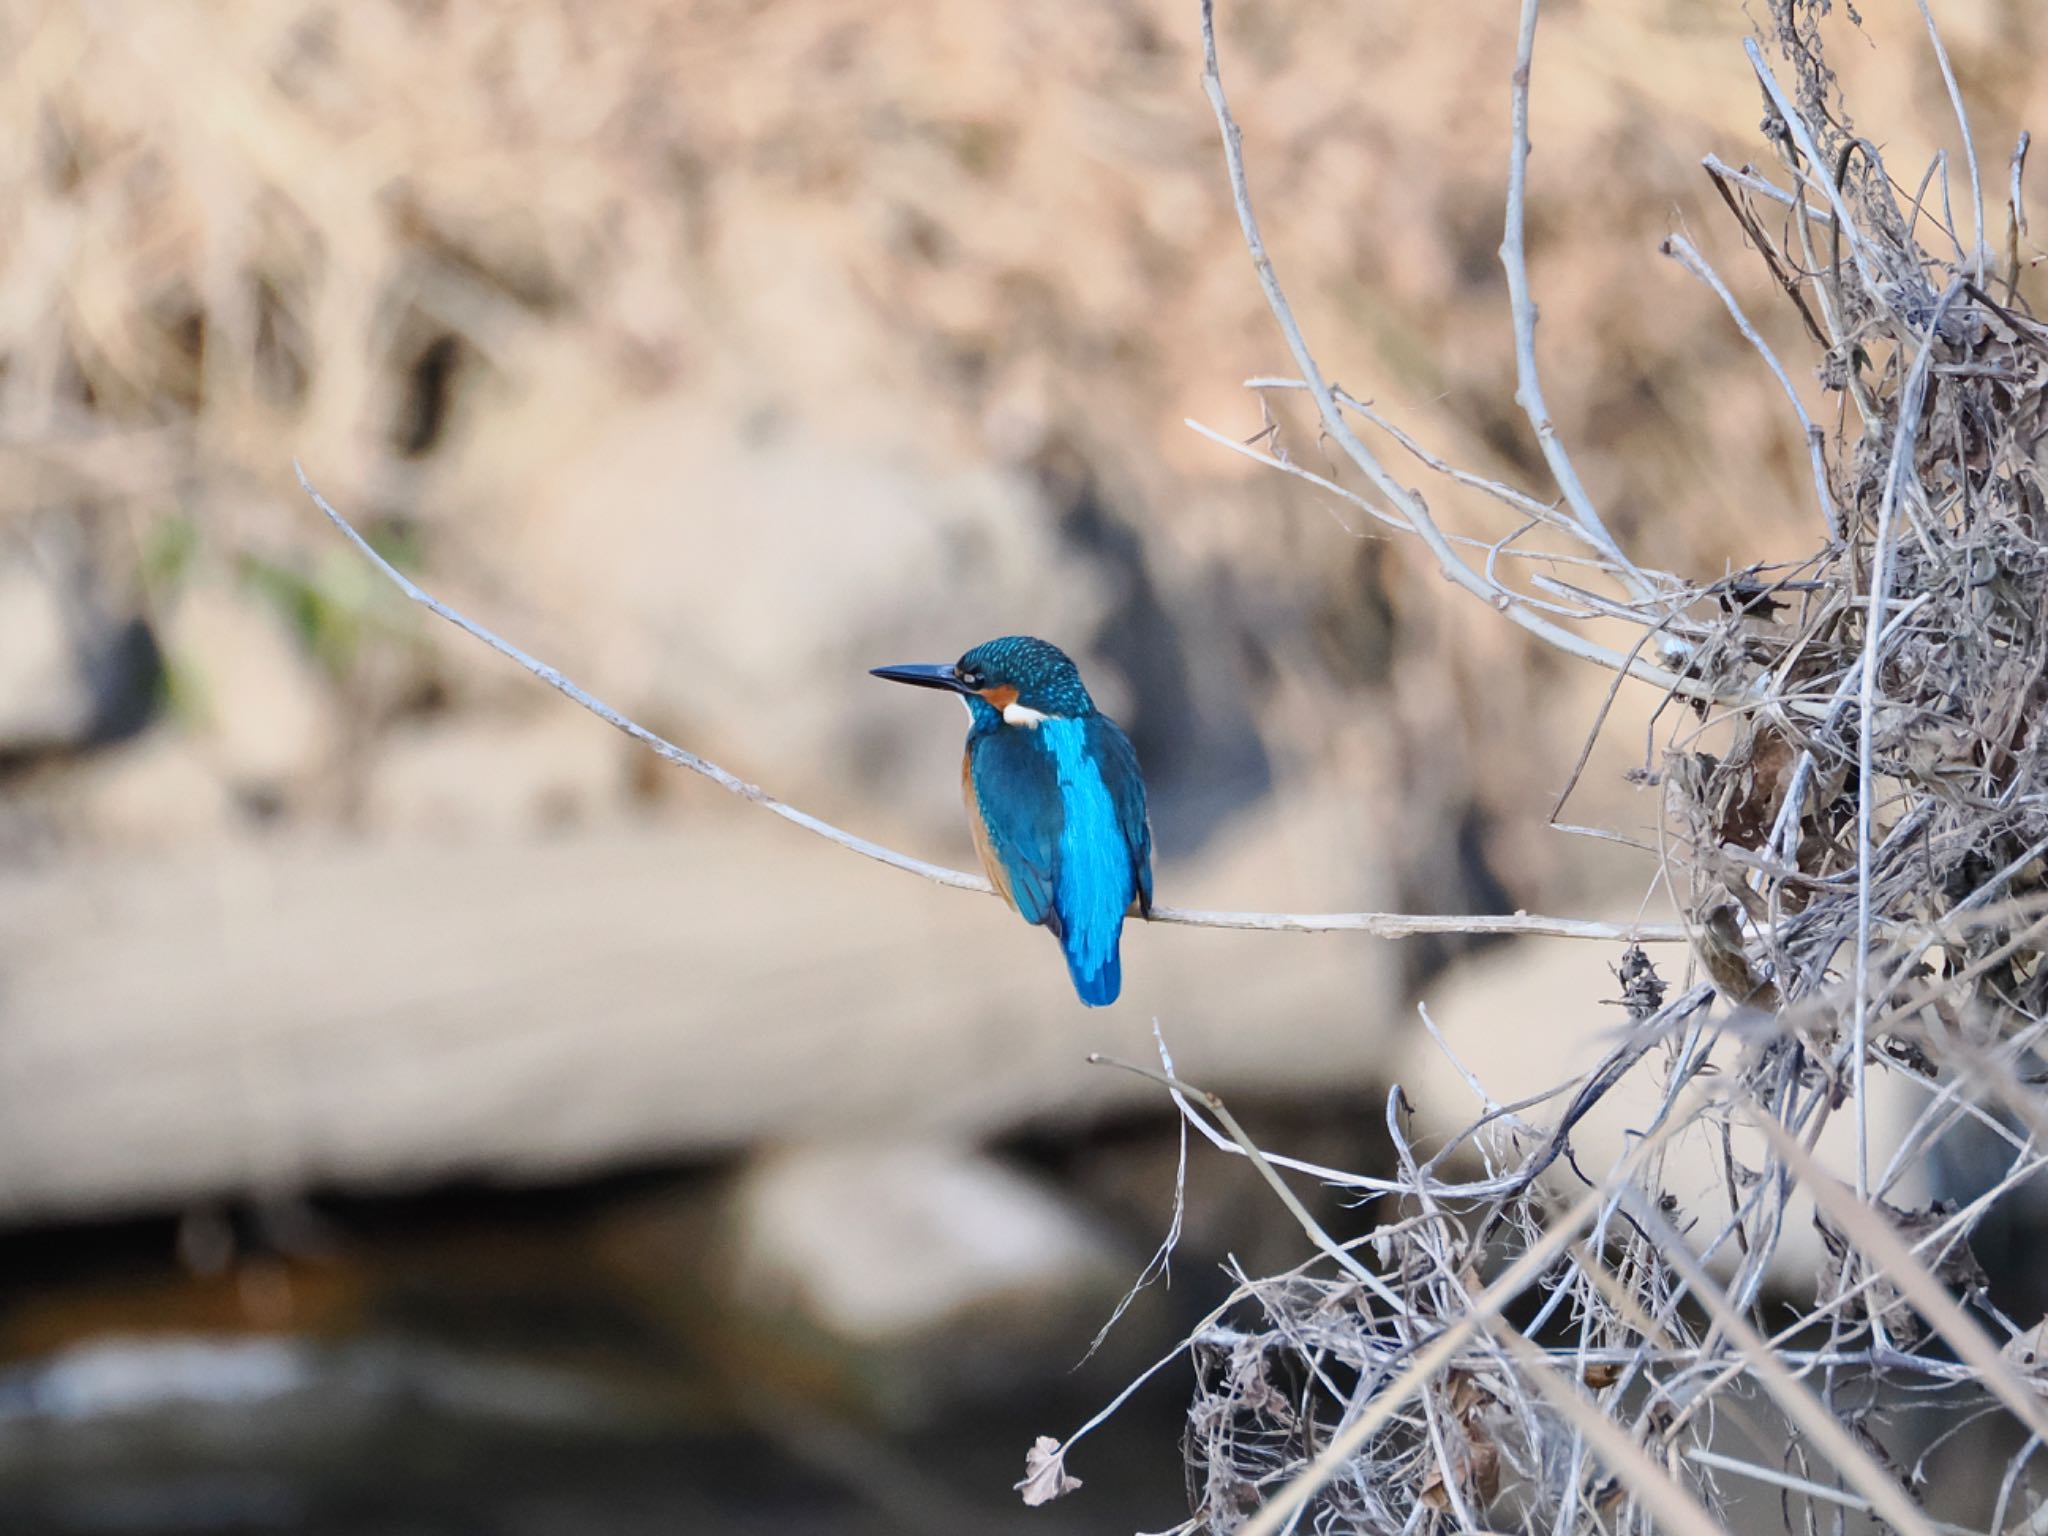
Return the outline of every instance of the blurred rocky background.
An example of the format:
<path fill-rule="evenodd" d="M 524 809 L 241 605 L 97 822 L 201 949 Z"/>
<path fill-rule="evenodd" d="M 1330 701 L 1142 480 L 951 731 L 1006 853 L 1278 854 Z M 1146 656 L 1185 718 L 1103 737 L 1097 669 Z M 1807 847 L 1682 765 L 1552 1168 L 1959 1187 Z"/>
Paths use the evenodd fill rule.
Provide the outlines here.
<path fill-rule="evenodd" d="M 895 846 L 964 866 L 955 714 L 864 675 L 1017 630 L 1059 639 L 1136 741 L 1154 790 L 1160 899 L 1200 907 L 1666 914 L 1643 853 L 1546 829 L 1608 681 L 1530 646 L 1346 504 L 1215 446 L 1183 418 L 1334 474 L 1306 416 L 1240 384 L 1287 368 L 1243 251 L 1198 75 L 1192 3 L 446 0 L 15 0 L 0 6 L 0 114 L 0 933 L 0 1528 L 11 1531 L 582 1532 L 1007 1528 L 1024 1445 L 1083 1420 L 1215 1294 L 1217 1261 L 1290 1263 L 1292 1230 L 1240 1168 L 1197 1151 L 1177 1288 L 1147 1294 L 1088 1366 L 1069 1372 L 1169 1220 L 1175 1133 L 1155 1087 L 1083 1056 L 1151 1057 L 1156 1017 L 1182 1068 L 1300 1156 L 1369 1164 L 1386 1085 L 1445 1073 L 1412 1021 L 1418 996 L 1474 1057 L 1555 1030 L 1550 1076 L 1613 1023 L 1605 951 L 1525 965 L 1435 942 L 1139 929 L 1116 1010 L 1081 1011 L 1045 941 L 991 905 L 861 861 L 671 770 L 383 587 L 298 494 L 293 459 L 406 570 L 636 717 L 806 808 Z M 1644 561 L 1691 574 L 1809 546 L 1816 514 L 1782 400 L 1711 294 L 1655 253 L 1674 228 L 1698 241 L 1788 360 L 1799 334 L 1697 164 L 1767 157 L 1736 3 L 1562 0 L 1547 8 L 1535 72 L 1530 248 L 1550 406 L 1609 522 Z M 1499 244 L 1515 7 L 1404 0 L 1223 4 L 1223 59 L 1271 249 L 1325 369 L 1452 461 L 1544 491 L 1543 463 L 1516 407 Z M 1955 130 L 1912 6 L 1870 6 L 1833 58 L 1893 167 L 1919 167 Z M 1168 1374 L 1106 1432 L 1086 1497 L 1030 1516 L 1038 1531 L 1167 1526 L 1179 1517 L 1178 1385 Z M 2045 16 L 2017 0 L 1948 0 L 1938 7 L 1988 165 L 2042 112 Z M 1649 839 L 1658 802 L 1628 783 L 1655 700 L 1624 694 L 1564 817 Z M 1407 461 L 1446 523 L 1492 541 L 1514 525 Z"/>

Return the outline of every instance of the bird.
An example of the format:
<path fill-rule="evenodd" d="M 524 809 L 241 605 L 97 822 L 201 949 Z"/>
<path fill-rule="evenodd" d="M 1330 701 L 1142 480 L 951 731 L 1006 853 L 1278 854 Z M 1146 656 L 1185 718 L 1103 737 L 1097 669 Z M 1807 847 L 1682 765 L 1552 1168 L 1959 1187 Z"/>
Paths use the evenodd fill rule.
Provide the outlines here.
<path fill-rule="evenodd" d="M 1144 784 L 1134 748 L 1121 728 L 1096 708 L 1073 661 L 1058 646 L 1032 636 L 1005 636 L 975 646 L 953 663 L 889 666 L 870 669 L 875 677 L 914 686 L 951 691 L 962 698 L 970 718 L 962 769 L 963 796 L 979 858 L 996 893 L 1029 922 L 1047 928 L 1059 942 L 1081 1003 L 1101 1007 L 1116 1001 L 1121 989 L 1120 937 L 1130 908 L 1149 918 L 1152 905 L 1151 840 Z"/>

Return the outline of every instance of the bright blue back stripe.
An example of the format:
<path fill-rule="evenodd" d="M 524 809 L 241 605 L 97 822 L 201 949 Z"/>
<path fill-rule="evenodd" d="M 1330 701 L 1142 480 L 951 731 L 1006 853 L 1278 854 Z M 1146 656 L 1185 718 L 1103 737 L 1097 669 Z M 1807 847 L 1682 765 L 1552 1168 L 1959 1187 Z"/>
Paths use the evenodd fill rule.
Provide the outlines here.
<path fill-rule="evenodd" d="M 1036 727 L 1040 742 L 1051 755 L 1057 771 L 1063 809 L 1059 871 L 1054 903 L 1061 917 L 1070 972 L 1084 1001 L 1097 1004 L 1114 1000 L 1121 984 L 1118 945 L 1124 913 L 1131 899 L 1131 853 L 1125 841 L 1115 805 L 1087 748 L 1086 719 L 1048 718 Z"/>
<path fill-rule="evenodd" d="M 1120 958 L 1113 946 L 1108 962 L 1092 975 L 1084 976 L 1075 964 L 1070 953 L 1068 960 L 1070 976 L 1081 1001 L 1090 1006 L 1102 1006 L 1115 1002 L 1120 992 L 1121 975 Z"/>

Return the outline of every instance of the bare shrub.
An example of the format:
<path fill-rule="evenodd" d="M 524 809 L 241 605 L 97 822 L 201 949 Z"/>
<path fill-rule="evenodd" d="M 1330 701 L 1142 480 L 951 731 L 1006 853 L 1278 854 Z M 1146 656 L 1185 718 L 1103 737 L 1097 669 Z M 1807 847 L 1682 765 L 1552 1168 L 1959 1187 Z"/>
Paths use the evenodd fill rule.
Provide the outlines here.
<path fill-rule="evenodd" d="M 1934 20 L 1921 6 L 1966 152 L 1902 184 L 1852 121 L 1824 55 L 1825 0 L 1775 0 L 1748 57 L 1762 89 L 1773 170 L 1704 163 L 1737 226 L 1804 323 L 1829 421 L 1820 419 L 1695 245 L 1674 235 L 1663 252 L 1713 289 L 1784 394 L 1811 462 L 1816 539 L 1807 558 L 1698 583 L 1625 555 L 1584 489 L 1544 407 L 1523 241 L 1529 79 L 1540 0 L 1523 0 L 1504 243 L 1522 406 L 1560 492 L 1553 500 L 1444 465 L 1320 371 L 1263 246 L 1205 4 L 1206 80 L 1253 263 L 1297 370 L 1254 387 L 1307 391 L 1322 429 L 1370 490 L 1318 481 L 1424 546 L 1446 577 L 1549 645 L 1664 690 L 1665 877 L 1680 906 L 1699 980 L 1672 994 L 1639 948 L 1617 971 L 1631 1026 L 1595 1071 L 1505 1106 L 1468 1072 L 1484 1113 L 1426 1160 L 1411 1149 L 1399 1090 L 1386 1110 L 1401 1169 L 1385 1180 L 1291 1163 L 1253 1148 L 1217 1101 L 1160 1072 L 1190 1123 L 1220 1146 L 1312 1175 L 1368 1201 L 1376 1223 L 1341 1241 L 1298 1212 L 1318 1254 L 1287 1275 L 1250 1279 L 1185 1344 L 1196 1380 L 1187 1436 L 1192 1532 L 1672 1529 L 1714 1531 L 1729 1486 L 1763 1484 L 1790 1529 L 1866 1512 L 1899 1530 L 1933 1531 L 1898 1425 L 1916 1400 L 1949 1431 L 2002 1411 L 2024 1431 L 1990 1512 L 1994 1532 L 2041 1507 L 2025 1475 L 2047 1432 L 2034 1334 L 1991 1308 L 1968 1238 L 1995 1205 L 2043 1166 L 2038 1040 L 2048 1024 L 2048 822 L 2040 734 L 2048 676 L 2048 515 L 2043 474 L 2048 335 L 2022 297 L 2024 137 L 2012 157 L 1998 254 L 1987 227 L 1988 187 Z M 1963 1205 L 1901 1210 L 1896 1191 L 1953 1132 L 1975 1125 L 2005 1149 L 2003 1173 Z M 1657 1077 L 1660 1108 L 1616 1167 L 1579 1169 L 1568 1138 L 1591 1106 L 1634 1073 Z M 1366 440 L 1371 428 L 1458 490 L 1512 514 L 1505 536 L 1455 534 Z M 1658 1179 L 1670 1139 L 1702 1130 L 1722 1149 L 1725 1209 L 1681 1216 Z M 1809 1199 L 1832 1261 L 1794 1306 L 1760 1304 L 1797 1198 Z M 1872 1147 L 1868 1118 L 1877 1073 L 1919 1086 L 1925 1109 L 1888 1157 Z M 1814 1141 L 1833 1116 L 1855 1122 L 1853 1189 L 1815 1164 Z M 1532 528 L 1562 538 L 1583 571 L 1503 557 Z M 1625 626 L 1629 639 L 1604 645 L 1582 632 L 1589 619 Z M 1304 476 L 1285 452 L 1211 437 Z M 1060 1465 L 1079 1435 L 1039 1456 Z"/>

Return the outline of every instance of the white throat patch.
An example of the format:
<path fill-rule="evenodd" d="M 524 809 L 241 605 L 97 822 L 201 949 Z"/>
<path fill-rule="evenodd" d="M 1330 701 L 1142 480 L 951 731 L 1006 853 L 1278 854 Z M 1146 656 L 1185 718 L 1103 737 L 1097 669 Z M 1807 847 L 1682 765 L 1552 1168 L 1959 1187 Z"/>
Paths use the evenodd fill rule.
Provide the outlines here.
<path fill-rule="evenodd" d="M 1038 725 L 1049 717 L 1045 713 L 1029 708 L 1013 701 L 1002 710 L 1002 717 L 1007 724 L 1035 729 Z"/>

